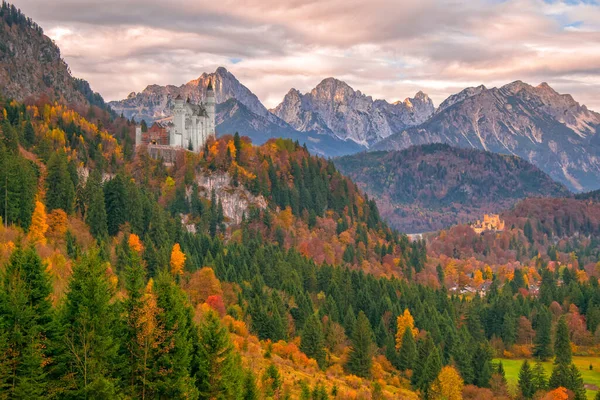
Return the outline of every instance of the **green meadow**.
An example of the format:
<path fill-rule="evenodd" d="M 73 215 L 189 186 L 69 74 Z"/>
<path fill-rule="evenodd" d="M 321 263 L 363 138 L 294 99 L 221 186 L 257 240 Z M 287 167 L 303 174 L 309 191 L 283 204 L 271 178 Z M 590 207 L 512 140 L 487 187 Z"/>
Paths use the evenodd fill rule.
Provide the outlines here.
<path fill-rule="evenodd" d="M 588 399 L 593 399 L 596 393 L 596 388 L 600 388 L 600 357 L 589 357 L 573 356 L 573 361 L 581 372 L 584 382 L 586 386 Z M 518 379 L 519 371 L 524 360 L 520 359 L 494 359 L 494 363 L 501 361 L 505 370 L 506 377 L 510 389 L 513 393 L 517 391 Z M 553 365 L 552 361 L 542 363 L 547 373 L 548 378 L 550 377 Z M 533 366 L 535 364 L 535 360 L 530 360 Z M 591 364 L 592 368 L 590 371 L 590 365 Z"/>

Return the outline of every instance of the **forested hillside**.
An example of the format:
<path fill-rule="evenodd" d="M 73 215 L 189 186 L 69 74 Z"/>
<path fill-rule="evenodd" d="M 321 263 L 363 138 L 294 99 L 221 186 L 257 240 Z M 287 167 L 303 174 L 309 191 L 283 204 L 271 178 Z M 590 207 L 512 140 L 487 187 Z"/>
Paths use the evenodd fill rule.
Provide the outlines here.
<path fill-rule="evenodd" d="M 431 144 L 411 147 L 401 151 L 360 153 L 335 159 L 336 166 L 351 178 L 377 201 L 383 217 L 394 227 L 404 232 L 428 232 L 479 219 L 486 213 L 498 213 L 510 208 L 519 200 L 529 197 L 565 196 L 570 193 L 563 185 L 554 181 L 546 174 L 533 165 L 518 157 L 497 154 L 481 150 L 456 148 L 445 144 Z"/>
<path fill-rule="evenodd" d="M 532 264 L 482 264 L 427 253 L 423 242 L 409 243 L 406 237 L 393 232 L 381 219 L 375 202 L 367 197 L 329 161 L 309 155 L 306 149 L 288 140 L 274 140 L 258 147 L 238 135 L 211 140 L 199 155 L 182 151 L 173 166 L 149 158 L 142 147 L 135 152 L 131 145 L 133 125 L 123 118 L 93 122 L 59 104 L 1 101 L 0 204 L 4 204 L 0 234 L 0 345 L 4 347 L 0 361 L 0 392 L 8 397 L 35 398 L 307 398 L 437 398 L 457 393 L 465 398 L 508 397 L 515 393 L 493 357 L 536 356 L 547 360 L 555 353 L 567 361 L 563 348 L 552 347 L 552 340 L 574 342 L 574 352 L 596 353 L 600 307 L 595 270 L 586 272 L 578 262 L 558 266 L 545 254 L 532 259 Z M 571 362 L 559 361 L 548 385 L 535 387 L 544 391 L 564 386 L 581 398 L 583 390 L 577 370 L 564 374 Z M 242 195 L 262 200 L 244 210 L 238 222 L 228 206 Z M 490 286 L 484 297 L 449 291 L 455 276 L 459 285 Z M 201 183 L 225 173 L 230 179 L 227 187 L 209 191 Z M 540 297 L 528 289 L 540 284 Z"/>

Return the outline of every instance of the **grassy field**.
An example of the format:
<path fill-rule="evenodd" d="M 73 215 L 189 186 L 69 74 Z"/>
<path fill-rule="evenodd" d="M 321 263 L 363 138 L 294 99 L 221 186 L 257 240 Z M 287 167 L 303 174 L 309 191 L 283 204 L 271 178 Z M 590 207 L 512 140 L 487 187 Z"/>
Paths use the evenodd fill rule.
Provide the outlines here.
<path fill-rule="evenodd" d="M 582 357 L 574 356 L 573 361 L 581 372 L 585 384 L 588 389 L 587 392 L 588 399 L 593 399 L 596 393 L 596 390 L 590 390 L 590 386 L 586 385 L 595 385 L 595 387 L 600 387 L 600 357 Z M 518 376 L 523 360 L 507 359 L 495 359 L 494 362 L 502 361 L 508 383 L 511 391 L 515 393 L 518 382 Z M 542 363 L 546 369 L 548 378 L 549 378 L 552 370 L 552 361 Z M 535 365 L 535 361 L 530 360 L 532 367 Z M 589 369 L 590 363 L 592 366 L 592 370 Z"/>

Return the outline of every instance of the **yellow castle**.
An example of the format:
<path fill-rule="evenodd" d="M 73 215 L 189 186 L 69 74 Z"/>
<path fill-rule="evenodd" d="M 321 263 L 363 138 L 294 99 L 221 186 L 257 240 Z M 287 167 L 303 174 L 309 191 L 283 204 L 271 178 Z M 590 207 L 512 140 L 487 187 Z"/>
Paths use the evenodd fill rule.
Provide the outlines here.
<path fill-rule="evenodd" d="M 485 214 L 483 220 L 484 221 L 479 220 L 471 226 L 477 234 L 481 234 L 482 232 L 491 230 L 498 231 L 503 231 L 505 227 L 505 222 L 501 220 L 498 214 Z"/>

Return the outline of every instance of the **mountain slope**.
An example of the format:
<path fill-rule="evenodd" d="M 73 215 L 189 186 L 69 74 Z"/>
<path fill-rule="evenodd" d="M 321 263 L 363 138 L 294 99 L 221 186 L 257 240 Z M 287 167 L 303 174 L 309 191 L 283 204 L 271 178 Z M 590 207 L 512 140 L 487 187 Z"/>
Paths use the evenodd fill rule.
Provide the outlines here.
<path fill-rule="evenodd" d="M 233 97 L 222 103 L 217 105 L 216 128 L 218 135 L 239 132 L 251 138 L 252 142 L 258 145 L 263 143 L 272 138 L 288 138 L 306 145 L 310 153 L 325 156 L 340 156 L 355 153 L 365 149 L 351 140 L 345 141 L 341 139 L 311 132 L 302 133 L 297 131 L 288 125 L 275 123 L 270 119 L 254 113 L 245 105 Z"/>
<path fill-rule="evenodd" d="M 418 92 L 414 98 L 391 104 L 384 100 L 375 100 L 353 89 L 346 83 L 333 78 L 326 78 L 310 92 L 303 95 L 297 89 L 291 89 L 281 102 L 272 112 L 298 130 L 303 132 L 312 131 L 354 141 L 362 145 L 368 146 L 392 134 L 408 127 L 420 124 L 432 115 L 434 111 L 433 103 L 425 93 Z"/>
<path fill-rule="evenodd" d="M 575 191 L 590 190 L 600 187 L 600 115 L 579 104 L 568 94 L 560 94 L 544 83 L 536 87 L 517 81 L 499 88 L 487 89 L 483 87 L 468 89 L 448 99 L 434 116 L 422 125 L 396 133 L 376 144 L 374 150 L 402 149 L 417 144 L 441 142 L 461 147 L 470 147 L 500 153 L 517 155 L 533 163 L 552 177 Z"/>
<path fill-rule="evenodd" d="M 101 96 L 91 90 L 89 85 L 86 81 L 72 77 L 69 68 L 61 57 L 59 49 L 50 38 L 44 35 L 42 28 L 26 17 L 13 5 L 3 2 L 0 8 L 0 95 L 21 101 L 29 97 L 38 98 L 45 95 L 52 100 L 62 101 L 75 105 L 96 105 L 106 110 L 107 107 Z"/>
<path fill-rule="evenodd" d="M 412 147 L 401 151 L 362 153 L 335 159 L 336 166 L 378 201 L 380 212 L 395 228 L 408 232 L 421 232 L 441 229 L 447 226 L 480 218 L 483 213 L 498 212 L 511 207 L 519 199 L 534 196 L 568 196 L 568 190 L 562 185 L 555 182 L 547 175 L 523 159 L 513 156 L 501 155 L 473 149 L 454 148 L 444 144 L 432 144 Z"/>

